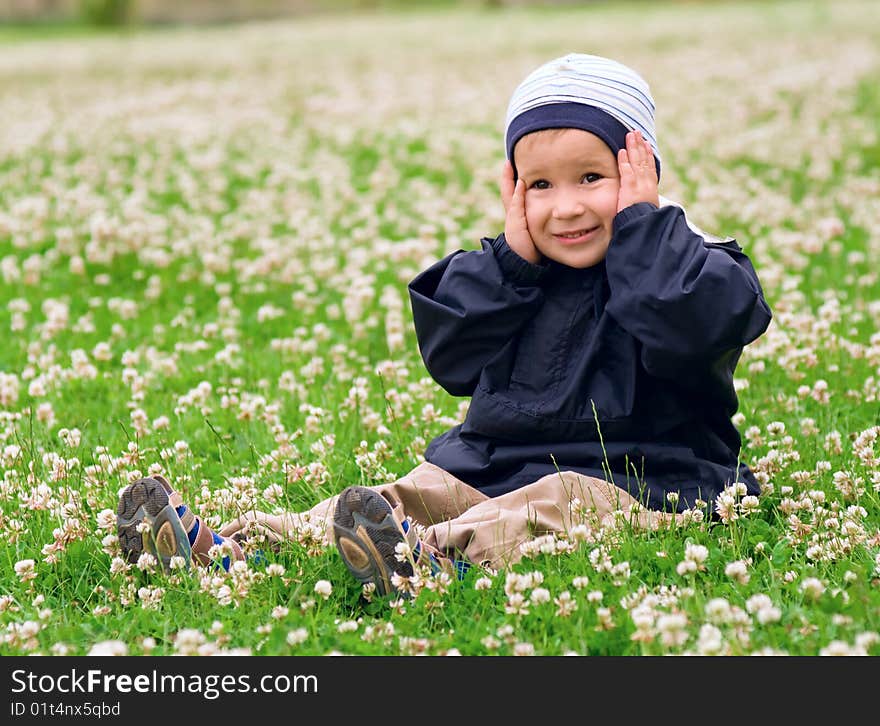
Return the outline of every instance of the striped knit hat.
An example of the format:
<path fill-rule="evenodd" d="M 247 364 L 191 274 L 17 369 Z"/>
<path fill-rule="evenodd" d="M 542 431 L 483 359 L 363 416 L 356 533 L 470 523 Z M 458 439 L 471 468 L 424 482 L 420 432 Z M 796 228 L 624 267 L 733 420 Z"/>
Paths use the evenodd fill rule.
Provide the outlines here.
<path fill-rule="evenodd" d="M 605 142 L 616 156 L 619 149 L 625 148 L 626 132 L 638 129 L 653 148 L 658 179 L 660 174 L 660 155 L 657 143 L 654 116 L 655 105 L 647 82 L 633 70 L 618 62 L 594 55 L 571 53 L 546 63 L 527 76 L 513 93 L 508 106 L 505 128 L 507 158 L 513 163 L 514 145 L 526 134 L 547 128 L 578 128 L 595 134 Z"/>

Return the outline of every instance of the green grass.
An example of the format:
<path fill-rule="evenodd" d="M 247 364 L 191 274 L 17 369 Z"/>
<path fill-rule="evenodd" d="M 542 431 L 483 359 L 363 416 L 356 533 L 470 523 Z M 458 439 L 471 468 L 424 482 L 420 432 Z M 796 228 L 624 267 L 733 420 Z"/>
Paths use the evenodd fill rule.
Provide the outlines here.
<path fill-rule="evenodd" d="M 444 654 L 625 654 L 880 651 L 878 464 L 852 445 L 880 424 L 876 210 L 880 56 L 862 15 L 870 3 L 636 3 L 490 12 L 446 9 L 310 18 L 307 22 L 183 29 L 105 35 L 73 27 L 0 30 L 0 108 L 8 121 L 0 135 L 0 401 L 0 654 L 87 652 L 98 642 L 119 639 L 132 654 L 180 652 L 184 631 L 198 630 L 206 652 L 243 648 L 254 654 Z M 619 57 L 648 76 L 657 102 L 664 175 L 661 192 L 686 203 L 695 221 L 712 232 L 735 235 L 755 264 L 776 317 L 770 331 L 746 350 L 738 369 L 743 458 L 771 484 L 755 512 L 727 524 L 699 522 L 648 533 L 623 527 L 564 555 L 533 555 L 499 574 L 473 568 L 464 580 L 400 603 L 365 598 L 332 547 L 291 540 L 248 569 L 255 576 L 228 603 L 205 572 L 113 574 L 97 519 L 131 478 L 159 465 L 194 508 L 212 521 L 228 521 L 245 505 L 269 512 L 302 511 L 351 483 L 374 484 L 405 474 L 419 462 L 426 443 L 461 417 L 460 403 L 427 378 L 416 343 L 405 285 L 422 267 L 457 248 L 473 249 L 503 224 L 496 183 L 503 152 L 500 134 L 508 93 L 531 67 L 568 49 Z M 538 572 L 543 579 L 524 588 L 525 598 L 541 587 L 527 614 L 508 613 L 507 576 Z M 819 56 L 835 83 L 823 98 L 804 69 Z M 693 573 L 680 568 L 689 544 L 705 547 L 705 559 Z M 387 361 L 404 370 L 396 380 L 380 377 L 376 367 Z M 22 582 L 14 566 L 34 559 L 36 578 Z M 724 573 L 736 561 L 747 562 L 747 583 Z M 564 591 L 576 607 L 568 615 L 556 614 Z M 69 447 L 59 433 L 76 428 L 82 438 Z M 314 592 L 321 579 L 333 584 L 328 600 Z M 842 472 L 858 482 L 854 493 L 842 485 Z M 266 574 L 271 562 L 284 566 L 284 576 Z M 266 500 L 269 485 L 281 487 L 279 499 Z M 73 365 L 76 350 L 85 352 L 86 366 Z M 428 403 L 445 418 L 427 420 Z M 637 621 L 653 623 L 637 638 Z"/>

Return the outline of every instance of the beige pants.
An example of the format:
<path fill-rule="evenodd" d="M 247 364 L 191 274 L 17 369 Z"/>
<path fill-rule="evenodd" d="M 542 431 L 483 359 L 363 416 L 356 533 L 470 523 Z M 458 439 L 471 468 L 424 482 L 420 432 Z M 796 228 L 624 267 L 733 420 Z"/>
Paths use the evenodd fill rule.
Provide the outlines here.
<path fill-rule="evenodd" d="M 603 480 L 565 471 L 546 476 L 533 483 L 501 496 L 490 498 L 431 463 L 424 462 L 395 482 L 373 487 L 401 514 L 426 528 L 421 537 L 422 541 L 441 555 L 498 568 L 515 563 L 521 558 L 520 545 L 532 537 L 553 532 L 567 532 L 576 525 L 600 526 L 618 509 L 625 513 L 627 521 L 638 527 L 653 527 L 681 516 L 641 509 L 630 515 L 630 507 L 637 501 L 623 490 Z M 219 534 L 230 537 L 253 521 L 262 523 L 276 532 L 288 534 L 305 522 L 323 527 L 325 542 L 332 542 L 332 517 L 337 497 L 333 496 L 319 503 L 307 512 L 283 515 L 270 515 L 258 512 L 250 513 L 226 525 Z"/>

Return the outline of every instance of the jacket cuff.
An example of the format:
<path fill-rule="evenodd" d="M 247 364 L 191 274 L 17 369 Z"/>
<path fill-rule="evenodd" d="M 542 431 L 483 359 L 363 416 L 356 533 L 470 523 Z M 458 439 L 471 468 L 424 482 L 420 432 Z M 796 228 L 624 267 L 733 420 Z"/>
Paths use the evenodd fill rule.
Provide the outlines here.
<path fill-rule="evenodd" d="M 494 239 L 484 238 L 490 243 L 495 256 L 504 277 L 512 281 L 528 284 L 538 284 L 549 269 L 549 265 L 534 264 L 527 261 L 510 248 L 503 233 Z"/>
<path fill-rule="evenodd" d="M 623 209 L 614 217 L 613 224 L 613 231 L 615 234 L 624 226 L 628 223 L 658 209 L 658 207 L 649 202 L 639 202 Z"/>

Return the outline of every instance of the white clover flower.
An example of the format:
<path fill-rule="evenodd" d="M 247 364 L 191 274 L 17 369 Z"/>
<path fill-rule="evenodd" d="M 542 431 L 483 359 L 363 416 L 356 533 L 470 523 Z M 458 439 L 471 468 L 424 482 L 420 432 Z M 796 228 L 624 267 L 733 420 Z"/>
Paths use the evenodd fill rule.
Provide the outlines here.
<path fill-rule="evenodd" d="M 775 437 L 781 436 L 785 433 L 786 427 L 784 423 L 779 421 L 775 421 L 768 424 L 766 428 L 768 434 Z"/>
<path fill-rule="evenodd" d="M 221 561 L 224 556 L 229 556 L 223 550 L 221 545 L 213 544 L 208 549 L 207 553 L 209 558 L 214 561 Z"/>
<path fill-rule="evenodd" d="M 725 568 L 725 575 L 743 585 L 747 584 L 750 579 L 750 575 L 748 571 L 748 567 L 746 562 L 742 560 L 738 560 L 727 564 Z"/>
<path fill-rule="evenodd" d="M 856 646 L 866 651 L 879 643 L 880 643 L 880 634 L 872 631 L 867 631 L 858 634 L 855 638 L 855 642 Z"/>
<path fill-rule="evenodd" d="M 600 607 L 596 609 L 596 613 L 598 622 L 597 628 L 607 630 L 613 629 L 614 625 L 611 608 L 605 607 Z"/>
<path fill-rule="evenodd" d="M 556 536 L 551 533 L 535 540 L 538 543 L 539 551 L 544 554 L 553 554 L 557 549 L 557 543 Z"/>
<path fill-rule="evenodd" d="M 814 600 L 819 598 L 824 592 L 826 588 L 823 582 L 814 576 L 803 580 L 800 586 L 800 588 L 806 596 Z"/>
<path fill-rule="evenodd" d="M 715 500 L 715 509 L 721 520 L 725 524 L 738 519 L 737 507 L 735 498 L 726 490 L 718 495 Z"/>
<path fill-rule="evenodd" d="M 844 641 L 838 640 L 833 640 L 826 646 L 820 649 L 819 654 L 821 656 L 842 656 L 863 655 L 863 653 L 854 648 Z"/>
<path fill-rule="evenodd" d="M 686 630 L 687 622 L 686 616 L 682 613 L 673 613 L 669 614 L 663 614 L 658 617 L 656 623 L 657 630 L 660 635 L 661 642 L 665 645 L 671 647 L 682 646 L 688 639 L 688 634 Z"/>
<path fill-rule="evenodd" d="M 305 642 L 308 638 L 308 632 L 306 628 L 300 628 L 289 631 L 286 637 L 286 641 L 288 645 L 295 646 Z"/>
<path fill-rule="evenodd" d="M 752 596 L 746 601 L 746 610 L 750 613 L 755 613 L 765 608 L 772 607 L 773 605 L 771 598 L 765 594 L 760 593 Z"/>
<path fill-rule="evenodd" d="M 110 570 L 111 575 L 115 576 L 116 575 L 125 573 L 131 569 L 131 565 L 122 558 L 116 555 L 111 561 Z"/>
<path fill-rule="evenodd" d="M 413 556 L 411 546 L 405 541 L 400 541 L 394 546 L 395 554 L 395 559 L 399 562 L 403 562 L 411 560 Z"/>
<path fill-rule="evenodd" d="M 578 604 L 567 590 L 560 593 L 554 600 L 554 602 L 557 606 L 556 616 L 560 617 L 567 617 L 577 610 Z"/>
<path fill-rule="evenodd" d="M 740 509 L 743 514 L 747 514 L 758 511 L 760 508 L 760 502 L 757 496 L 752 495 L 748 495 L 743 497 L 740 503 Z"/>
<path fill-rule="evenodd" d="M 158 587 L 153 588 L 147 587 L 142 587 L 138 589 L 138 597 L 141 601 L 141 606 L 145 609 L 154 609 L 157 607 L 165 593 L 165 589 Z"/>
<path fill-rule="evenodd" d="M 172 570 L 177 570 L 186 569 L 188 562 L 183 556 L 175 555 L 170 558 L 169 563 L 169 568 Z"/>
<path fill-rule="evenodd" d="M 725 646 L 721 631 L 714 625 L 706 623 L 701 626 L 696 644 L 697 652 L 701 655 L 721 655 L 724 651 Z"/>
<path fill-rule="evenodd" d="M 516 615 L 529 615 L 529 610 L 526 599 L 522 593 L 513 593 L 508 596 L 507 603 L 505 606 L 505 613 Z"/>
<path fill-rule="evenodd" d="M 112 556 L 116 553 L 119 541 L 117 534 L 107 534 L 101 539 L 102 551 Z"/>
<path fill-rule="evenodd" d="M 116 524 L 116 513 L 109 509 L 103 509 L 98 514 L 96 518 L 98 528 L 101 530 L 110 530 L 115 528 Z"/>
<path fill-rule="evenodd" d="M 173 639 L 173 643 L 176 651 L 183 655 L 196 655 L 200 646 L 206 642 L 206 637 L 199 629 L 182 629 L 176 633 Z"/>
<path fill-rule="evenodd" d="M 123 641 L 117 640 L 107 640 L 93 644 L 87 654 L 89 656 L 128 656 L 128 647 Z"/>
<path fill-rule="evenodd" d="M 730 604 L 725 598 L 713 598 L 706 603 L 704 607 L 704 611 L 711 622 L 716 623 L 722 623 L 727 622 L 731 619 L 732 613 L 732 609 Z"/>
<path fill-rule="evenodd" d="M 631 640 L 648 643 L 654 640 L 656 633 L 655 627 L 656 613 L 650 608 L 641 606 L 632 610 L 630 614 L 636 631 L 631 635 Z"/>
<path fill-rule="evenodd" d="M 760 624 L 764 625 L 780 621 L 782 617 L 782 614 L 780 609 L 774 606 L 768 606 L 760 609 L 756 612 L 755 617 Z"/>
<path fill-rule="evenodd" d="M 488 635 L 481 639 L 481 644 L 488 650 L 496 650 L 500 647 L 502 643 L 498 639 L 491 635 Z"/>
<path fill-rule="evenodd" d="M 78 447 L 82 438 L 82 434 L 79 429 L 69 429 L 63 428 L 58 430 L 58 437 L 68 446 L 72 449 L 74 449 Z"/>
<path fill-rule="evenodd" d="M 551 595 L 549 591 L 545 588 L 540 587 L 534 589 L 531 594 L 530 597 L 532 604 L 536 605 L 545 603 L 550 601 Z"/>
<path fill-rule="evenodd" d="M 706 546 L 698 544 L 688 543 L 685 549 L 685 559 L 696 563 L 698 566 L 703 564 L 708 557 L 709 551 Z"/>
<path fill-rule="evenodd" d="M 156 567 L 158 563 L 157 558 L 152 554 L 144 551 L 138 558 L 136 565 L 137 568 L 143 571 L 153 571 Z"/>
<path fill-rule="evenodd" d="M 314 592 L 326 600 L 329 598 L 333 591 L 332 584 L 327 580 L 320 580 L 315 583 L 314 588 Z"/>
<path fill-rule="evenodd" d="M 266 501 L 274 504 L 283 497 L 284 492 L 281 486 L 273 483 L 264 488 L 263 495 Z"/>
<path fill-rule="evenodd" d="M 231 587 L 227 585 L 222 585 L 214 591 L 214 595 L 219 604 L 226 606 L 231 604 L 233 601 L 233 592 Z"/>
<path fill-rule="evenodd" d="M 695 573 L 697 570 L 697 563 L 691 560 L 683 560 L 677 564 L 676 568 L 676 572 L 681 576 L 683 576 Z"/>
<path fill-rule="evenodd" d="M 514 645 L 513 652 L 514 656 L 524 657 L 533 656 L 535 655 L 535 649 L 532 644 L 525 642 L 519 642 Z"/>
<path fill-rule="evenodd" d="M 15 563 L 14 570 L 21 582 L 26 582 L 35 579 L 37 575 L 35 569 L 35 561 L 32 559 L 24 559 Z"/>

